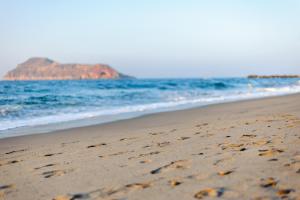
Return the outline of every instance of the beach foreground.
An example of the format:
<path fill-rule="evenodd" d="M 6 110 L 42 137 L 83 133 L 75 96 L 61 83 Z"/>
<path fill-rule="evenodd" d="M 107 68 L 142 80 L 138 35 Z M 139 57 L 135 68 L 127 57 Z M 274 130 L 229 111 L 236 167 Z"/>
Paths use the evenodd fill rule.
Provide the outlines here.
<path fill-rule="evenodd" d="M 224 199 L 300 199 L 300 94 L 294 95 L 222 104 L 180 111 L 161 113 L 107 124 L 60 131 L 53 133 L 15 137 L 0 140 L 0 199 L 38 199 L 72 200 L 83 199 L 207 199 L 213 198 Z"/>

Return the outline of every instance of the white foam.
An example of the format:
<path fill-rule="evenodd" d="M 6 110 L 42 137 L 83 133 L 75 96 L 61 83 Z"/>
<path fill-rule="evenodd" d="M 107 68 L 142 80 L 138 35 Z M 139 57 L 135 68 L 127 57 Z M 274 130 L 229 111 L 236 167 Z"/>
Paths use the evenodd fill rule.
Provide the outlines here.
<path fill-rule="evenodd" d="M 16 112 L 22 109 L 22 106 L 18 105 L 0 105 L 0 116 L 5 116 L 10 113 L 12 112 Z"/>

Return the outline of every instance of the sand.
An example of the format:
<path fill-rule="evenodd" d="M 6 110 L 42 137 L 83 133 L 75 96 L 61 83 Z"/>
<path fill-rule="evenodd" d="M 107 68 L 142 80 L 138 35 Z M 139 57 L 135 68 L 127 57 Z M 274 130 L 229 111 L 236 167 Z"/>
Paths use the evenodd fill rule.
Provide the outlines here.
<path fill-rule="evenodd" d="M 106 124 L 72 129 L 51 133 L 0 139 L 0 199 L 19 200 L 31 199 L 29 200 L 53 199 L 57 200 L 110 199 L 218 199 L 299 199 L 300 195 L 300 94 L 287 96 L 220 104 L 186 110 L 154 114 L 134 119 L 120 121 Z"/>

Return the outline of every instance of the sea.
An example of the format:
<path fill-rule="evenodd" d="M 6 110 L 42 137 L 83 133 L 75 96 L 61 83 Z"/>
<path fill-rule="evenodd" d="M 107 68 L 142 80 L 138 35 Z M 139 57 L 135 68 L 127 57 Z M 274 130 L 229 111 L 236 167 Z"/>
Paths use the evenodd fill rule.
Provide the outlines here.
<path fill-rule="evenodd" d="M 177 110 L 226 102 L 290 94 L 300 92 L 300 79 L 294 78 L 275 78 L 259 79 L 237 78 L 191 78 L 189 79 L 135 79 L 113 80 L 77 80 L 55 81 L 0 81 L 0 138 L 37 133 L 51 132 L 57 130 L 110 122 L 158 112 Z"/>

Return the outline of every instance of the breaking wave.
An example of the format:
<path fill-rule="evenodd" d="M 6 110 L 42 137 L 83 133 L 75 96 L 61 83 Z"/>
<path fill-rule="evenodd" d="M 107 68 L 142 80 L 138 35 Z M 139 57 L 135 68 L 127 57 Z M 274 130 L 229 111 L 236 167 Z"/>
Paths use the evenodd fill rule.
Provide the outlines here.
<path fill-rule="evenodd" d="M 116 119 L 118 115 L 150 113 L 211 104 L 237 100 L 279 95 L 296 93 L 300 92 L 300 79 L 257 79 L 235 78 L 220 78 L 216 79 L 150 79 L 124 80 L 72 81 L 28 81 L 24 82 L 20 81 L 14 82 L 0 81 L 0 134 L 6 130 L 22 127 L 26 127 L 51 124 L 98 117 L 111 116 L 111 120 Z M 99 124 L 102 120 L 99 118 Z"/>

